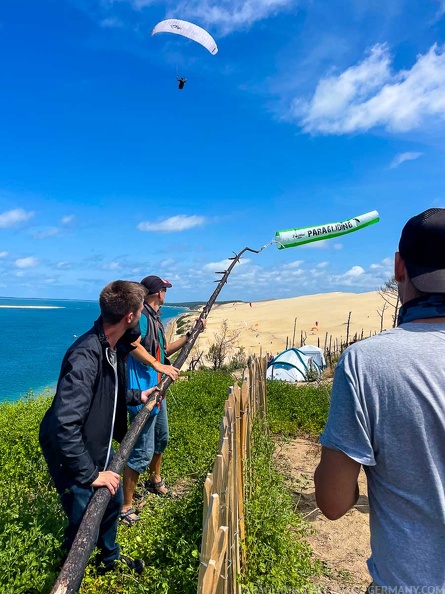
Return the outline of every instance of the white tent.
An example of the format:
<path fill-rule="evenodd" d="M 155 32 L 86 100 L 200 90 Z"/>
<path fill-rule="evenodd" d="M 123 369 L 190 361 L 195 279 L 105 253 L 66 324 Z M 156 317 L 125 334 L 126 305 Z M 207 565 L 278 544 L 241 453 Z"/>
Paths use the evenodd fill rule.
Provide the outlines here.
<path fill-rule="evenodd" d="M 326 369 L 326 363 L 322 349 L 318 347 L 310 345 L 306 345 L 299 348 L 300 353 L 303 353 L 308 356 L 313 358 L 313 361 L 322 369 Z"/>
<path fill-rule="evenodd" d="M 276 356 L 268 365 L 266 374 L 266 378 L 270 380 L 278 380 L 292 382 L 307 381 L 315 375 L 320 376 L 323 368 L 325 367 L 325 363 L 322 350 L 320 348 L 307 345 L 309 346 L 298 349 L 294 348 L 287 349 Z M 306 352 L 302 351 L 306 348 Z"/>

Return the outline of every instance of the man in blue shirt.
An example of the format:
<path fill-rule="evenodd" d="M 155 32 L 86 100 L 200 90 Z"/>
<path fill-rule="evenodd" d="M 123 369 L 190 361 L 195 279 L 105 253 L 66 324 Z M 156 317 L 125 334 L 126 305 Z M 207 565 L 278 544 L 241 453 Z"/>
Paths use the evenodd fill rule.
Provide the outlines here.
<path fill-rule="evenodd" d="M 398 592 L 412 592 L 414 588 L 431 588 L 444 592 L 445 582 L 445 252 L 445 209 L 433 208 L 411 218 L 404 227 L 395 259 L 395 276 L 402 305 L 399 315 L 398 327 L 354 344 L 343 353 L 336 368 L 328 421 L 321 437 L 322 451 L 321 460 L 315 472 L 315 490 L 318 508 L 330 519 L 335 520 L 343 516 L 357 501 L 359 493 L 357 479 L 362 464 L 367 476 L 370 513 L 371 553 L 368 566 L 373 582 L 369 589 L 370 593 L 398 587 Z"/>
<path fill-rule="evenodd" d="M 157 276 L 152 275 L 144 278 L 140 284 L 147 290 L 140 322 L 140 330 L 141 336 L 127 361 L 130 388 L 146 389 L 157 385 L 161 380 L 163 373 L 175 381 L 180 372 L 169 362 L 168 357 L 179 350 L 185 345 L 188 334 L 171 343 L 167 342 L 160 314 L 160 310 L 165 301 L 166 290 L 172 287 L 170 282 Z M 136 443 L 125 468 L 123 477 L 124 499 L 121 515 L 121 520 L 130 527 L 140 519 L 133 509 L 133 498 L 140 474 L 149 469 L 149 478 L 145 483 L 145 488 L 150 492 L 167 497 L 168 491 L 161 476 L 162 456 L 168 443 L 169 434 L 166 398 L 164 398 L 145 425 Z M 141 407 L 129 407 L 131 422 Z"/>

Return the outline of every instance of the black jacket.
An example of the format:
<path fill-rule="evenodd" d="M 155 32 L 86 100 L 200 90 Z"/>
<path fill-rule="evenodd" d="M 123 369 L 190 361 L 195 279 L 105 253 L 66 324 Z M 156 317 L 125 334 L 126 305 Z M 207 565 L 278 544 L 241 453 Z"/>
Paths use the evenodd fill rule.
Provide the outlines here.
<path fill-rule="evenodd" d="M 165 350 L 167 343 L 164 328 L 161 319 L 160 311 L 156 311 L 148 304 L 144 301 L 144 307 L 142 313 L 147 319 L 147 333 L 142 339 L 141 343 L 148 352 L 159 361 L 161 361 L 168 366 L 170 362 L 166 355 Z M 159 337 L 159 333 L 161 331 L 164 348 L 163 358 L 160 352 L 161 347 Z M 140 330 L 138 326 L 139 335 L 140 334 Z"/>
<path fill-rule="evenodd" d="M 109 359 L 109 346 L 104 333 L 101 318 L 99 318 L 92 329 L 80 337 L 76 341 L 67 351 L 63 360 L 55 397 L 40 426 L 39 440 L 52 477 L 59 492 L 74 482 L 80 485 L 89 486 L 97 478 L 99 471 L 105 470 L 112 454 L 111 445 L 112 436 L 119 442 L 125 434 L 127 427 L 126 404 L 140 404 L 140 390 L 127 391 L 125 361 L 127 355 L 132 349 L 131 344 L 137 337 L 133 331 L 128 331 L 116 344 L 117 364 L 117 374 Z"/>

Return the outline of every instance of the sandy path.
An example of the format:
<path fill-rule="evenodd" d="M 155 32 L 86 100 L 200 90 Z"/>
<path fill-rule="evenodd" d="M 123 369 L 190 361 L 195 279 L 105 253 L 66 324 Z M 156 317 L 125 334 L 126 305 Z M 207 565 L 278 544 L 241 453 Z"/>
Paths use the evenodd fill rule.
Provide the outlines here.
<path fill-rule="evenodd" d="M 297 439 L 281 445 L 277 449 L 278 456 L 288 464 L 293 478 L 297 480 L 297 486 L 295 492 L 300 513 L 311 523 L 316 532 L 308 538 L 316 557 L 327 564 L 330 569 L 330 576 L 317 579 L 317 583 L 326 588 L 326 592 L 345 594 L 353 586 L 364 592 L 371 581 L 365 562 L 370 555 L 369 536 L 369 513 L 366 483 L 366 477 L 362 469 L 359 477 L 360 497 L 357 505 L 339 520 L 331 521 L 325 518 L 317 508 L 314 495 L 313 474 L 320 456 L 320 446 L 307 439 Z"/>

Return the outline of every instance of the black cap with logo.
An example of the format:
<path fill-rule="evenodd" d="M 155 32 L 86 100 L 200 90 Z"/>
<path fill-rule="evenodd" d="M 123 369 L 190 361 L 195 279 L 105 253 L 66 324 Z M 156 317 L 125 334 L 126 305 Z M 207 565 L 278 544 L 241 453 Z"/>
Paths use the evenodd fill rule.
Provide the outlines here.
<path fill-rule="evenodd" d="M 163 289 L 172 288 L 172 284 L 168 280 L 159 278 L 158 276 L 148 276 L 141 280 L 141 284 L 147 289 L 149 294 L 155 294 Z"/>

